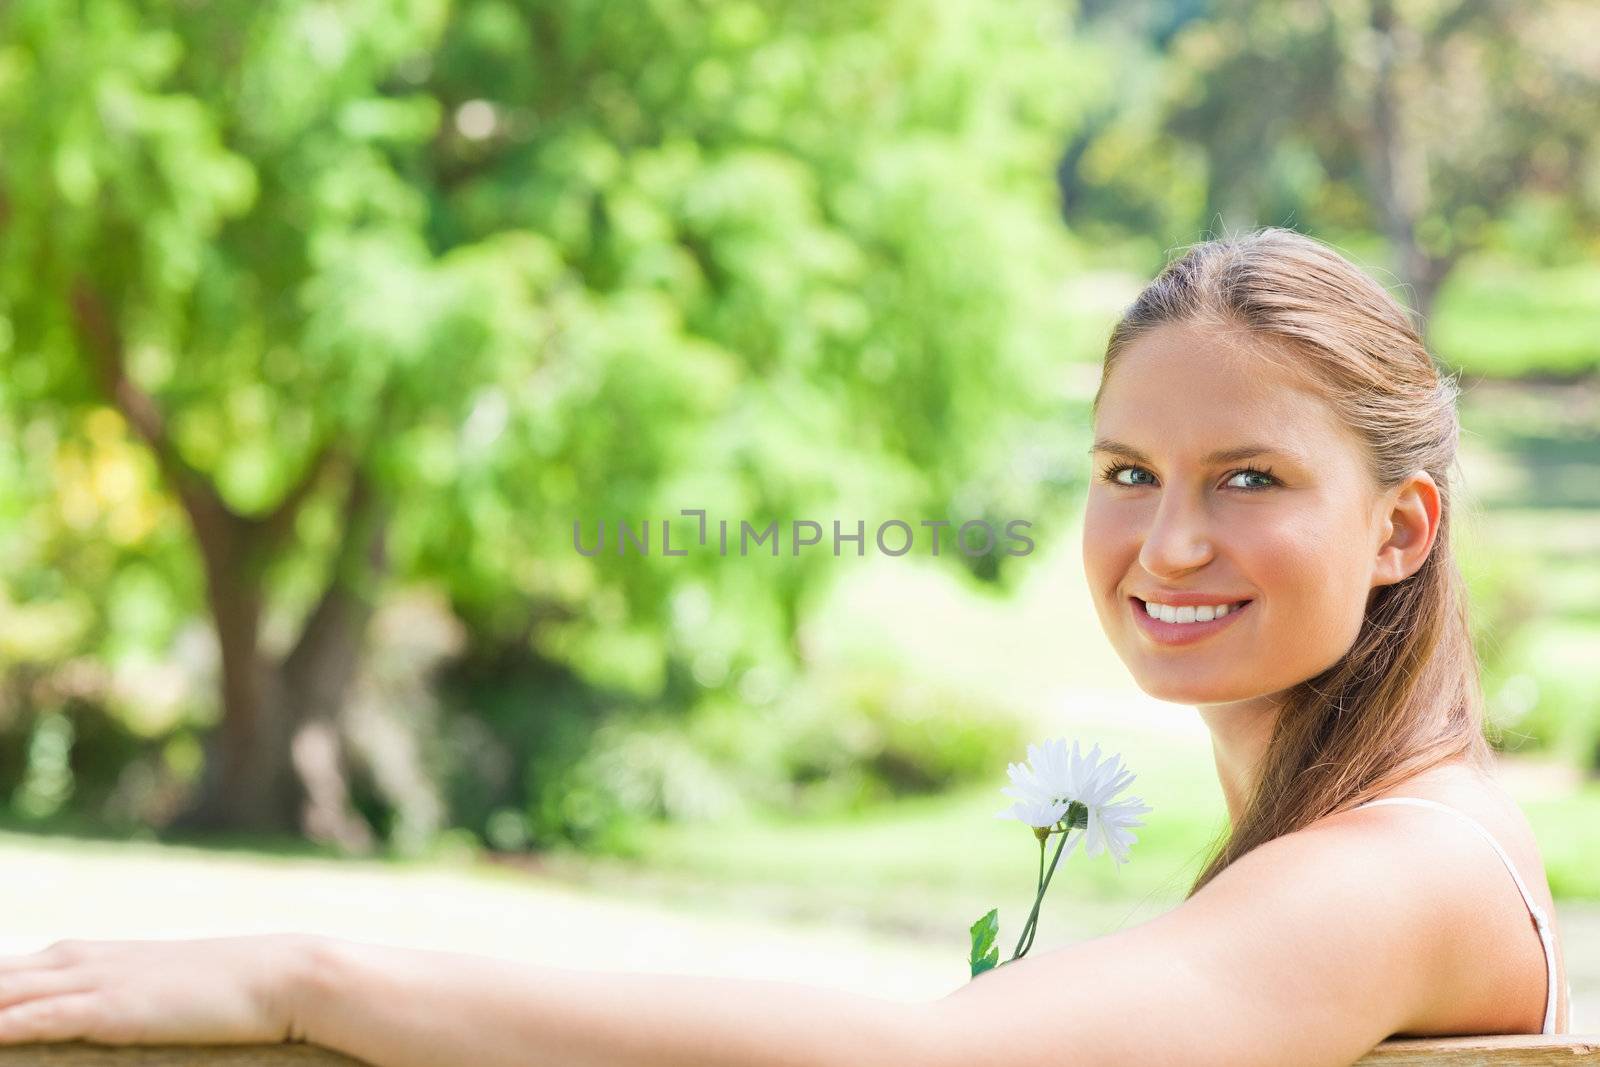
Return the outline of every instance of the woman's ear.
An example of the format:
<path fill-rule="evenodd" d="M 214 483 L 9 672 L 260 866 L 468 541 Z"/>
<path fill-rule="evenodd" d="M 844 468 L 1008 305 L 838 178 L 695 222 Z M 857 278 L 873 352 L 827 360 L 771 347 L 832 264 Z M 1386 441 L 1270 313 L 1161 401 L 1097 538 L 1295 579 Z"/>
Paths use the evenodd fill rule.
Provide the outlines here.
<path fill-rule="evenodd" d="M 1397 583 L 1414 574 L 1425 562 L 1438 532 L 1441 505 L 1438 487 L 1427 471 L 1418 470 L 1384 495 L 1387 511 L 1382 517 L 1382 537 L 1374 564 L 1372 587 Z"/>

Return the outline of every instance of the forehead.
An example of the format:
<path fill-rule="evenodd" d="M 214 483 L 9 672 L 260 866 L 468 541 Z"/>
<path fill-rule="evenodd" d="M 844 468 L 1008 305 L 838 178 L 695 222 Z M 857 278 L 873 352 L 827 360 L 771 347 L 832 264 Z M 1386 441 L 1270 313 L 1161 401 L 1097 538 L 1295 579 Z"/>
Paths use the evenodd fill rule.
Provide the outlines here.
<path fill-rule="evenodd" d="M 1157 449 L 1198 456 L 1224 444 L 1268 440 L 1290 455 L 1315 456 L 1331 448 L 1353 449 L 1358 443 L 1339 423 L 1336 412 L 1314 389 L 1305 372 L 1294 369 L 1295 351 L 1271 339 L 1250 337 L 1237 329 L 1171 322 L 1146 332 L 1121 352 L 1102 388 L 1095 418 L 1096 438 L 1113 439 L 1148 450 Z"/>

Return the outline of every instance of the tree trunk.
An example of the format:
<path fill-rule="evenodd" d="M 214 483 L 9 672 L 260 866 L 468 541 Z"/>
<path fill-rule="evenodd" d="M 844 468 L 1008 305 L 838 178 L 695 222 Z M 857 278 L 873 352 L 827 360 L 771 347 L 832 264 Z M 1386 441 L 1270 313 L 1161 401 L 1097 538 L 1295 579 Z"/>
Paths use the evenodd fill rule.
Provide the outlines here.
<path fill-rule="evenodd" d="M 1411 307 L 1416 316 L 1419 331 L 1425 335 L 1431 326 L 1433 309 L 1438 292 L 1453 266 L 1458 254 L 1434 255 L 1424 248 L 1417 233 L 1428 194 L 1427 163 L 1416 140 L 1406 131 L 1397 74 L 1401 50 L 1415 45 L 1409 30 L 1398 22 L 1391 0 L 1373 0 L 1370 21 L 1377 42 L 1378 58 L 1373 82 L 1371 122 L 1366 147 L 1379 223 L 1395 255 L 1397 272 L 1407 288 Z"/>
<path fill-rule="evenodd" d="M 350 806 L 344 740 L 338 721 L 358 675 L 362 647 L 376 603 L 376 587 L 386 564 L 385 519 L 366 478 L 358 471 L 353 475 L 345 512 L 345 532 L 324 594 L 309 616 L 298 640 L 279 668 L 282 719 L 291 724 L 290 758 L 305 797 L 300 813 L 300 829 L 313 839 L 335 843 L 347 851 L 367 851 L 374 842 L 369 826 Z"/>
<path fill-rule="evenodd" d="M 296 833 L 352 851 L 368 851 L 374 843 L 370 828 L 350 804 L 345 748 L 338 718 L 357 677 L 364 640 L 375 604 L 376 587 L 385 563 L 384 519 L 368 480 L 358 471 L 352 474 L 344 515 L 344 531 L 322 596 L 307 618 L 297 641 L 280 663 L 266 662 L 259 649 L 259 620 L 263 602 L 258 571 L 248 557 L 201 540 L 222 659 L 223 719 L 209 740 L 204 782 L 192 805 L 174 824 L 182 828 Z"/>
<path fill-rule="evenodd" d="M 207 738 L 203 778 L 197 794 L 172 825 L 184 829 L 303 833 L 350 848 L 369 847 L 372 833 L 350 806 L 338 717 L 355 679 L 384 557 L 382 507 L 369 483 L 357 465 L 352 465 L 344 513 L 344 528 L 325 589 L 290 653 L 278 665 L 266 661 L 259 646 L 267 564 L 288 545 L 296 516 L 336 454 L 326 447 L 308 463 L 303 477 L 268 515 L 250 518 L 233 510 L 206 475 L 188 463 L 169 436 L 166 414 L 127 372 L 124 341 L 115 304 L 84 278 L 74 282 L 70 301 L 89 370 L 104 394 L 153 453 L 164 478 L 188 516 L 204 567 L 208 601 L 220 649 L 222 720 Z"/>
<path fill-rule="evenodd" d="M 259 635 L 263 598 L 259 578 L 252 578 L 234 555 L 199 538 L 206 572 L 209 601 L 220 652 L 222 719 L 207 738 L 202 785 L 188 808 L 172 824 L 179 829 L 213 831 L 226 829 L 265 832 L 297 832 L 300 793 L 288 760 L 288 735 L 275 670 L 260 656 Z"/>

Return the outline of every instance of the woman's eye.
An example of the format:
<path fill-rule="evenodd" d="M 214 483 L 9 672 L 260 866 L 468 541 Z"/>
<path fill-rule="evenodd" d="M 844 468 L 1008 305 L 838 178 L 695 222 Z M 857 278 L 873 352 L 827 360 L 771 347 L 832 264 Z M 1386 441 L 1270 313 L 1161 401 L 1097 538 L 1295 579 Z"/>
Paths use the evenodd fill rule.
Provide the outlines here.
<path fill-rule="evenodd" d="M 1126 465 L 1115 465 L 1103 471 L 1101 476 L 1103 480 L 1112 484 L 1127 486 L 1136 486 L 1142 484 L 1150 484 L 1133 481 L 1126 481 L 1121 479 L 1120 475 L 1126 472 L 1137 474 L 1141 473 L 1146 474 L 1151 473 L 1142 468 Z"/>
<path fill-rule="evenodd" d="M 1244 468 L 1233 473 L 1228 479 L 1228 485 L 1245 490 L 1256 490 L 1268 488 L 1278 483 L 1276 477 L 1268 470 L 1252 468 Z M 1153 482 L 1135 480 L 1137 475 L 1151 475 L 1145 468 L 1128 465 L 1114 465 L 1105 469 L 1101 474 L 1102 480 L 1110 484 L 1131 487 L 1153 484 Z M 1235 485 L 1235 480 L 1246 479 L 1244 484 Z M 1124 473 L 1130 475 L 1128 479 L 1123 478 Z"/>
<path fill-rule="evenodd" d="M 1253 489 L 1266 488 L 1276 483 L 1276 478 L 1268 471 L 1251 468 L 1247 468 L 1236 472 L 1229 478 L 1230 482 L 1239 478 L 1256 478 L 1262 480 L 1255 484 L 1245 484 L 1237 487 L 1244 489 Z"/>

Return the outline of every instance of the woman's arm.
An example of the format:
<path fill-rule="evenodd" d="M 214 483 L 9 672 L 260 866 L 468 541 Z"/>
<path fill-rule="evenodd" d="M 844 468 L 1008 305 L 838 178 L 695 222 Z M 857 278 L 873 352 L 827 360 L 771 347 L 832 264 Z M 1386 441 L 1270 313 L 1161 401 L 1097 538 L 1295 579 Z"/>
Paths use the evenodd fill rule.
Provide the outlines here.
<path fill-rule="evenodd" d="M 1477 917 L 1480 898 L 1521 908 L 1508 882 L 1476 896 L 1471 889 L 1498 872 L 1459 828 L 1416 821 L 1383 827 L 1381 812 L 1348 812 L 1257 848 L 1172 912 L 1123 932 L 1025 958 L 982 975 L 939 1000 L 910 1006 L 783 982 L 532 969 L 470 957 L 324 942 L 302 1015 L 305 1037 L 390 1067 L 468 1060 L 484 1064 L 560 1063 L 583 1067 L 738 1067 L 893 1064 L 897 1067 L 1006 1067 L 1042 1056 L 1064 1067 L 1153 1064 L 1216 1065 L 1348 1064 L 1389 1035 L 1414 1027 L 1440 1004 L 1460 1004 L 1483 961 L 1462 933 Z"/>
<path fill-rule="evenodd" d="M 289 1002 L 293 1016 L 291 1036 L 336 1049 L 382 1067 L 432 1067 L 465 1062 L 483 1067 L 547 1065 L 578 1067 L 905 1067 L 939 1062 L 932 1003 L 906 1004 L 796 983 L 675 974 L 617 973 L 536 967 L 470 955 L 388 947 L 331 939 L 313 939 Z"/>
<path fill-rule="evenodd" d="M 1471 1019 L 1494 1017 L 1498 992 L 1475 978 L 1487 966 L 1472 935 L 1483 907 L 1522 908 L 1514 889 L 1501 881 L 1469 827 L 1414 820 L 1407 828 L 1381 827 L 1383 812 L 1348 812 L 1253 850 L 1172 912 L 1130 930 L 1004 964 L 936 1001 L 910 1005 L 780 981 L 560 970 L 454 954 L 295 936 L 168 942 L 73 942 L 30 957 L 0 959 L 0 1043 L 84 1039 L 109 1043 L 207 1043 L 311 1040 L 384 1067 L 448 1064 L 744 1067 L 1007 1066 L 1044 1055 L 1063 1065 L 1348 1064 L 1389 1034 L 1411 1030 L 1451 1005 Z"/>

